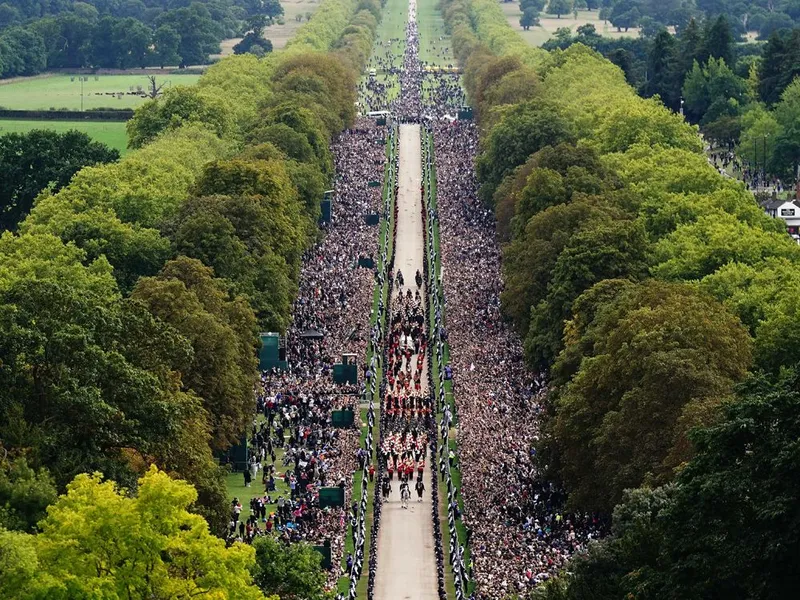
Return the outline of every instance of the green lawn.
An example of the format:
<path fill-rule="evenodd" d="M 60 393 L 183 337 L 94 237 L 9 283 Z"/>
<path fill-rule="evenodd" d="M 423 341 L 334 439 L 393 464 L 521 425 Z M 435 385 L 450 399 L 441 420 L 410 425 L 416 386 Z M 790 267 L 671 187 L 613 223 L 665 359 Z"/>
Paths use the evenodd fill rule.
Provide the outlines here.
<path fill-rule="evenodd" d="M 77 75 L 55 75 L 48 77 L 31 79 L 0 85 L 0 108 L 23 110 L 45 110 L 53 108 L 58 109 L 81 110 L 81 84 Z M 141 104 L 145 100 L 134 93 L 140 87 L 145 90 L 149 83 L 146 75 L 88 75 L 88 81 L 83 83 L 83 109 L 114 108 L 132 108 Z M 201 75 L 182 75 L 156 75 L 158 84 L 165 83 L 165 88 L 174 85 L 194 85 Z"/>
<path fill-rule="evenodd" d="M 438 8 L 438 0 L 420 0 L 418 4 L 418 15 L 417 19 L 420 43 L 419 57 L 421 61 L 430 65 L 440 66 L 455 65 L 456 61 L 450 47 L 450 40 L 445 31 L 443 18 Z"/>
<path fill-rule="evenodd" d="M 94 139 L 118 150 L 124 155 L 127 150 L 127 136 L 124 122 L 96 122 L 78 121 L 4 120 L 0 119 L 0 135 L 13 132 L 24 133 L 36 129 L 44 129 L 56 131 L 62 133 L 73 129 L 84 132 Z"/>
<path fill-rule="evenodd" d="M 387 0 L 377 32 L 372 55 L 369 60 L 362 79 L 362 83 L 368 79 L 370 70 L 374 69 L 378 72 L 376 79 L 388 87 L 387 99 L 391 102 L 399 93 L 398 78 L 394 75 L 386 75 L 381 71 L 388 66 L 401 67 L 405 47 L 405 24 L 407 20 L 408 5 L 407 0 Z M 377 107 L 365 106 L 365 110 L 371 110 Z M 390 59 L 387 64 L 386 59 Z"/>
<path fill-rule="evenodd" d="M 258 475 L 251 483 L 250 487 L 245 487 L 243 472 L 229 473 L 226 478 L 227 491 L 229 500 L 237 497 L 243 505 L 242 520 L 246 520 L 250 513 L 249 503 L 252 498 L 258 496 L 264 496 L 265 488 L 261 480 L 264 471 L 259 471 Z M 285 471 L 282 462 L 284 451 L 276 448 L 276 457 L 275 468 L 276 492 L 269 492 L 273 503 L 268 506 L 268 513 L 276 510 L 278 497 L 282 495 L 285 499 L 290 497 L 289 487 L 284 482 L 282 478 Z"/>

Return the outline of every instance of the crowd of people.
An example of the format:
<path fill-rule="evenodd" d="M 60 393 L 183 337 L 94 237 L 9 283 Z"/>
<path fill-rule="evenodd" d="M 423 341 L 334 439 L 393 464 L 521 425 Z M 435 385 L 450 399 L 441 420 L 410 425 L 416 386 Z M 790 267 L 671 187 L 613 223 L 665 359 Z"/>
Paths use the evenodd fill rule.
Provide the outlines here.
<path fill-rule="evenodd" d="M 721 175 L 742 180 L 748 190 L 770 194 L 775 193 L 780 194 L 786 191 L 791 191 L 791 187 L 787 188 L 780 178 L 766 173 L 763 167 L 754 166 L 743 160 L 730 148 L 716 148 L 706 147 L 706 151 L 709 155 L 709 162 Z"/>
<path fill-rule="evenodd" d="M 447 316 L 446 331 L 451 363 L 444 370 L 452 376 L 458 416 L 458 454 L 445 455 L 461 469 L 464 515 L 454 510 L 468 528 L 472 560 L 468 570 L 480 599 L 493 600 L 524 592 L 557 572 L 571 556 L 607 531 L 607 521 L 597 515 L 564 512 L 565 492 L 542 477 L 535 460 L 546 386 L 524 369 L 521 342 L 500 316 L 500 253 L 494 234 L 494 217 L 479 201 L 473 163 L 479 146 L 474 122 L 452 118 L 466 100 L 457 73 L 423 69 L 419 61 L 419 41 L 412 2 L 401 69 L 392 68 L 391 44 L 383 60 L 386 71 L 399 79 L 400 94 L 389 98 L 390 85 L 373 78 L 362 86 L 362 106 L 389 106 L 398 121 L 428 121 L 433 130 L 438 190 L 437 199 Z M 287 541 L 300 540 L 331 544 L 334 564 L 341 564 L 348 517 L 346 508 L 319 509 L 317 495 L 320 486 L 341 486 L 349 508 L 353 473 L 371 459 L 359 446 L 358 429 L 333 429 L 330 419 L 333 409 L 357 410 L 363 387 L 335 385 L 330 375 L 338 354 L 351 351 L 362 361 L 370 334 L 368 317 L 375 283 L 373 270 L 358 268 L 358 259 L 377 250 L 377 227 L 366 225 L 364 215 L 380 212 L 380 188 L 370 188 L 367 182 L 383 178 L 386 130 L 371 119 L 359 118 L 354 129 L 344 133 L 334 145 L 336 172 L 333 218 L 321 243 L 305 255 L 293 322 L 287 334 L 288 372 L 265 373 L 258 407 L 265 417 L 254 424 L 251 439 L 265 492 L 253 499 L 246 520 L 241 505 L 232 505 L 231 536 L 244 539 L 275 532 Z M 419 482 L 421 499 L 428 446 L 436 448 L 432 417 L 436 410 L 427 385 L 428 347 L 423 279 L 419 272 L 407 283 L 399 272 L 390 277 L 389 333 L 384 341 L 381 424 L 377 498 L 394 479 Z M 374 584 L 376 533 L 380 520 L 380 501 L 376 501 L 370 563 L 370 592 Z M 323 334 L 321 340 L 306 340 L 300 335 L 310 329 Z M 275 483 L 282 479 L 288 492 L 281 496 Z M 341 574 L 333 569 L 331 583 Z M 275 464 L 282 450 L 282 465 Z"/>
<path fill-rule="evenodd" d="M 544 408 L 544 381 L 524 370 L 522 343 L 501 317 L 499 295 L 502 288 L 499 247 L 495 238 L 494 217 L 478 200 L 474 161 L 478 148 L 477 128 L 471 120 L 438 121 L 433 126 L 437 182 L 437 197 L 446 306 L 446 337 L 450 347 L 451 367 L 458 418 L 458 459 L 462 477 L 461 493 L 465 507 L 463 521 L 468 528 L 472 563 L 469 568 L 480 599 L 494 600 L 522 593 L 556 573 L 574 553 L 583 550 L 589 541 L 604 534 L 608 523 L 598 515 L 568 513 L 563 510 L 564 492 L 541 476 L 534 457 L 540 437 L 540 416 Z M 449 109 L 443 104 L 436 110 L 441 115 Z"/>
<path fill-rule="evenodd" d="M 248 515 L 237 498 L 231 504 L 230 540 L 251 541 L 259 535 L 277 535 L 288 543 L 299 541 L 331 546 L 333 565 L 341 565 L 348 521 L 353 475 L 366 458 L 359 446 L 360 428 L 359 407 L 365 384 L 334 383 L 333 366 L 343 353 L 353 353 L 362 365 L 371 333 L 369 320 L 375 282 L 375 270 L 359 267 L 359 258 L 374 257 L 378 250 L 378 226 L 367 224 L 366 216 L 381 212 L 381 189 L 368 183 L 382 180 L 386 159 L 385 145 L 386 129 L 377 126 L 374 120 L 358 118 L 354 127 L 341 135 L 332 146 L 336 170 L 331 221 L 325 225 L 321 241 L 305 254 L 299 282 L 299 292 L 293 307 L 293 320 L 286 334 L 287 371 L 276 369 L 263 373 L 258 398 L 258 414 L 249 436 L 250 463 L 242 471 L 246 484 L 263 486 L 250 502 Z M 344 507 L 319 507 L 319 488 L 340 487 L 345 497 Z M 335 428 L 332 422 L 333 410 L 354 411 L 355 427 Z M 338 568 L 330 571 L 328 584 L 332 588 L 341 573 Z M 312 330 L 316 336 L 302 335 Z"/>
<path fill-rule="evenodd" d="M 405 29 L 406 37 L 406 44 L 401 68 L 399 74 L 399 80 L 400 92 L 398 97 L 390 103 L 390 109 L 396 119 L 400 122 L 419 122 L 422 112 L 422 84 L 424 76 L 424 71 L 419 60 L 419 37 L 416 20 L 416 4 L 412 1 L 409 5 L 409 14 Z"/>

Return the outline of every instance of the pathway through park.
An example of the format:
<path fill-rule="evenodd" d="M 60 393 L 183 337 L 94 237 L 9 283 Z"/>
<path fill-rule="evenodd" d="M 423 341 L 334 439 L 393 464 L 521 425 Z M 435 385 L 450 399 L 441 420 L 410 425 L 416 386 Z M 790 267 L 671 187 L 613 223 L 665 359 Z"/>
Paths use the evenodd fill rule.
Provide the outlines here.
<path fill-rule="evenodd" d="M 378 541 L 378 556 L 375 592 L 376 600 L 437 600 L 437 574 L 432 522 L 431 478 L 436 466 L 429 458 L 425 471 L 425 490 L 422 503 L 418 503 L 414 492 L 407 510 L 402 509 L 396 480 L 392 496 L 383 505 Z M 422 220 L 421 192 L 422 176 L 420 126 L 415 124 L 406 124 L 399 127 L 398 206 L 397 231 L 395 242 L 395 270 L 401 270 L 407 283 L 413 285 L 415 271 L 423 272 L 424 249 L 424 236 Z M 423 390 L 427 392 L 427 373 L 423 373 Z"/>

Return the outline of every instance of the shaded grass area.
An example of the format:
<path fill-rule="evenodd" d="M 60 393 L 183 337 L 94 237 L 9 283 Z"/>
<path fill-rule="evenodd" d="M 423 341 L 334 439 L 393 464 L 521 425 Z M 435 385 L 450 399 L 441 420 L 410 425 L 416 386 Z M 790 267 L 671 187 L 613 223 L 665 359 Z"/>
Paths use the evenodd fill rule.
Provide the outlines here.
<path fill-rule="evenodd" d="M 0 123 L 0 135 L 11 133 L 26 133 L 33 130 L 50 130 L 62 133 L 72 130 L 77 130 L 88 134 L 93 140 L 103 143 L 112 148 L 117 149 L 123 156 L 127 151 L 128 138 L 126 131 L 126 123 L 122 122 L 67 121 L 19 120 L 8 120 L 2 119 Z"/>

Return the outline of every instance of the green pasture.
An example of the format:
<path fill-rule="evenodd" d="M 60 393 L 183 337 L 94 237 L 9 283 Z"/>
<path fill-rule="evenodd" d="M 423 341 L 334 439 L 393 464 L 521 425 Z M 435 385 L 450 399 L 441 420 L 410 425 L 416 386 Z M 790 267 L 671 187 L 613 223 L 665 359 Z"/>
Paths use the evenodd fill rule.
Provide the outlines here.
<path fill-rule="evenodd" d="M 429 65 L 440 66 L 455 65 L 456 61 L 451 50 L 449 37 L 446 33 L 442 16 L 438 8 L 438 0 L 419 0 L 418 5 L 418 14 L 417 19 L 420 45 L 419 57 L 422 62 Z"/>
<path fill-rule="evenodd" d="M 0 85 L 0 108 L 20 110 L 41 110 L 56 109 L 81 110 L 81 83 L 78 75 L 53 75 L 46 77 L 25 79 L 6 84 Z M 87 75 L 88 81 L 83 82 L 83 110 L 105 108 L 134 108 L 144 102 L 145 98 L 136 95 L 137 89 L 146 90 L 150 82 L 146 75 Z M 194 85 L 201 75 L 164 75 L 156 74 L 158 84 L 165 83 L 164 89 L 177 85 Z"/>
<path fill-rule="evenodd" d="M 86 133 L 93 139 L 118 150 L 124 155 L 127 150 L 127 135 L 124 122 L 103 122 L 69 121 L 16 120 L 6 120 L 0 119 L 0 135 L 8 133 L 25 133 L 32 130 L 39 129 L 51 130 L 61 133 L 71 130 L 78 130 Z"/>

